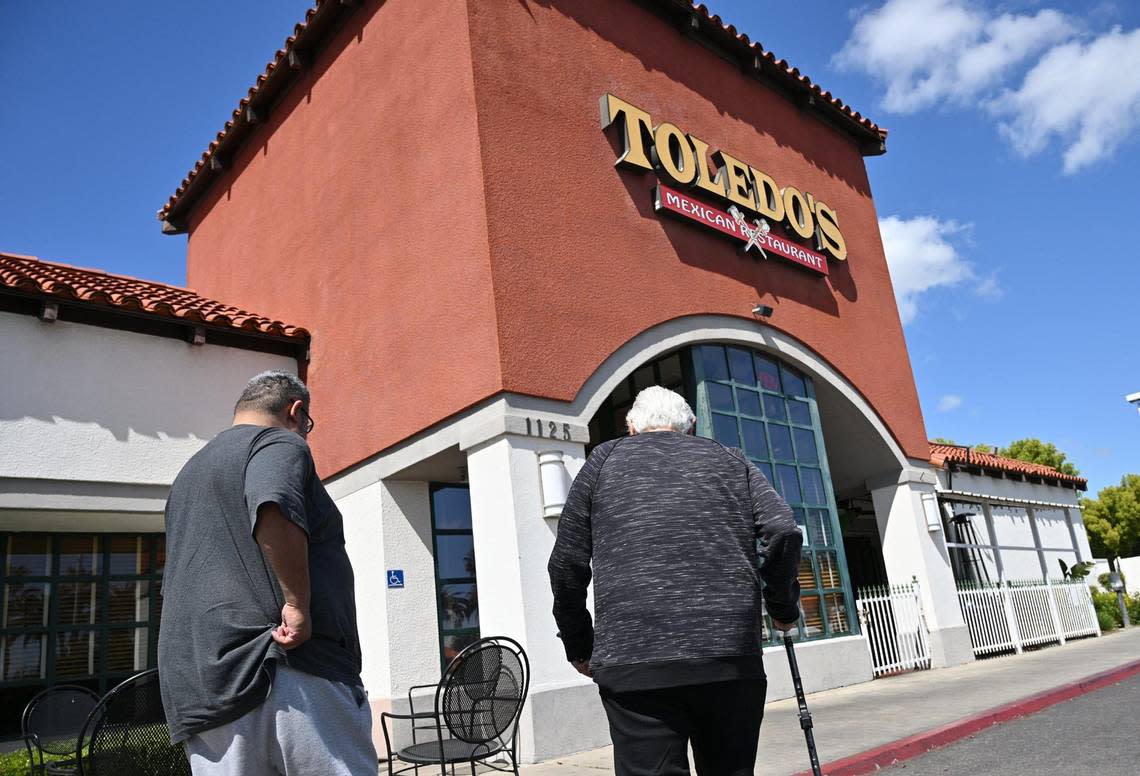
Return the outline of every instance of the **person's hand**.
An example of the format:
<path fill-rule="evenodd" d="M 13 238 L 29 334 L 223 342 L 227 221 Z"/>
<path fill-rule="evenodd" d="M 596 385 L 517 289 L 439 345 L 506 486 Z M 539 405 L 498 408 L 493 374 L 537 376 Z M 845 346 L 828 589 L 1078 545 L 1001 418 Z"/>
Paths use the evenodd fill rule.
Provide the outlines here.
<path fill-rule="evenodd" d="M 587 677 L 592 677 L 589 661 L 587 660 L 570 661 L 578 672 Z"/>
<path fill-rule="evenodd" d="M 287 602 L 283 607 L 281 612 L 282 622 L 272 633 L 272 639 L 287 650 L 292 650 L 309 640 L 311 636 L 311 626 L 309 612 Z"/>
<path fill-rule="evenodd" d="M 772 619 L 773 628 L 779 631 L 786 633 L 795 629 L 797 624 L 794 622 L 785 623 Z"/>

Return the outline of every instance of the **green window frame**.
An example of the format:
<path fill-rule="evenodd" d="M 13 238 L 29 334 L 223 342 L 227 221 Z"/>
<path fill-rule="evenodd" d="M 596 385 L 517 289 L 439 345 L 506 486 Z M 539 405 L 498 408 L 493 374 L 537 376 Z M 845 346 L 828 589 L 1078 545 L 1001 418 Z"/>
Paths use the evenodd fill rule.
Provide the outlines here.
<path fill-rule="evenodd" d="M 802 614 L 798 626 L 800 640 L 814 640 L 858 633 L 858 621 L 853 615 L 853 597 L 812 379 L 774 356 L 747 347 L 722 344 L 701 344 L 691 349 L 696 399 L 697 433 L 744 450 L 793 510 L 805 540 L 800 572 Z M 765 614 L 766 641 L 776 643 L 769 617 Z"/>
<path fill-rule="evenodd" d="M 165 557 L 165 535 L 152 533 L 33 533 L 1 532 L 0 543 L 0 698 L 18 714 L 29 697 L 44 687 L 62 683 L 82 684 L 101 694 L 129 676 L 157 665 L 157 644 L 162 602 L 161 590 Z M 0 715 L 0 734 L 18 732 L 18 719 L 7 713 Z M 27 658 L 39 651 L 35 663 Z"/>
<path fill-rule="evenodd" d="M 469 485 L 434 483 L 429 488 L 432 534 L 432 545 L 436 592 L 437 618 L 441 664 L 444 669 L 462 648 L 480 638 L 477 587 L 471 515 Z M 467 544 L 471 545 L 470 554 L 461 555 L 462 569 L 456 568 L 452 548 L 465 548 Z"/>

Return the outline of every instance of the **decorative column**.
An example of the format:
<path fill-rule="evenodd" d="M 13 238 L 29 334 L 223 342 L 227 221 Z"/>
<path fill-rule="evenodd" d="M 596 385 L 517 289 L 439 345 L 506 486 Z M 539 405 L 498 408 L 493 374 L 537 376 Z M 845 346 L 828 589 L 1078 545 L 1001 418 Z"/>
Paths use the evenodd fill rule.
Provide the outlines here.
<path fill-rule="evenodd" d="M 529 657 L 532 672 L 530 692 L 520 728 L 520 756 L 530 763 L 576 749 L 608 745 L 608 730 L 595 685 L 568 665 L 552 614 L 553 603 L 546 566 L 557 534 L 557 517 L 571 481 L 584 462 L 587 428 L 570 426 L 567 431 L 560 421 L 558 439 L 507 432 L 467 448 L 479 603 L 481 635 L 508 635 L 521 643 Z"/>
<path fill-rule="evenodd" d="M 923 606 L 931 638 L 932 662 L 936 668 L 968 662 L 974 659 L 970 637 L 959 607 L 956 586 L 945 542 L 935 486 L 936 474 L 928 468 L 911 466 L 893 475 L 868 480 L 882 542 L 885 566 L 890 584 L 906 584 L 913 578 L 919 579 Z"/>

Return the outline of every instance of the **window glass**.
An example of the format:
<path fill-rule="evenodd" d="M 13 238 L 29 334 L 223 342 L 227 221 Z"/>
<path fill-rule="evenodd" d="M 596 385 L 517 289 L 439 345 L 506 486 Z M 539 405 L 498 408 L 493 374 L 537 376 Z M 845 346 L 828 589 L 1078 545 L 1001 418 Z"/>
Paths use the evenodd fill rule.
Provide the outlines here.
<path fill-rule="evenodd" d="M 774 484 L 774 477 L 771 464 L 764 462 L 754 462 L 770 484 Z"/>
<path fill-rule="evenodd" d="M 756 391 L 740 388 L 736 388 L 736 394 L 739 412 L 743 415 L 755 417 L 762 417 L 762 413 L 759 395 Z"/>
<path fill-rule="evenodd" d="M 774 361 L 757 353 L 754 353 L 754 363 L 759 384 L 765 390 L 777 392 L 781 391 L 778 366 Z"/>
<path fill-rule="evenodd" d="M 115 536 L 108 539 L 109 557 L 109 573 L 115 575 L 134 575 L 143 573 L 143 567 L 142 556 L 146 547 L 142 536 Z"/>
<path fill-rule="evenodd" d="M 470 490 L 465 487 L 442 487 L 432 492 L 434 525 L 437 530 L 471 530 Z"/>
<path fill-rule="evenodd" d="M 736 419 L 732 416 L 718 413 L 713 413 L 712 417 L 714 438 L 721 443 L 730 447 L 740 447 L 741 443 L 738 435 Z"/>
<path fill-rule="evenodd" d="M 779 424 L 769 423 L 768 428 L 770 437 L 772 454 L 774 459 L 784 461 L 794 461 L 795 459 L 789 427 Z"/>
<path fill-rule="evenodd" d="M 809 543 L 814 546 L 824 546 L 832 544 L 831 520 L 827 509 L 809 509 L 808 514 L 808 533 Z"/>
<path fill-rule="evenodd" d="M 145 669 L 147 663 L 148 645 L 148 631 L 145 627 L 131 629 L 111 629 L 108 634 L 106 653 L 106 672 L 111 673 L 131 673 Z"/>
<path fill-rule="evenodd" d="M 828 615 L 828 621 L 830 629 L 834 633 L 844 633 L 850 631 L 849 618 L 844 594 L 835 592 L 826 594 L 825 598 Z"/>
<path fill-rule="evenodd" d="M 740 421 L 745 451 L 749 457 L 765 459 L 769 457 L 763 422 L 742 418 Z"/>
<path fill-rule="evenodd" d="M 821 471 L 818 469 L 807 467 L 802 467 L 800 471 L 804 496 L 803 501 L 808 504 L 815 505 L 827 505 L 827 499 Z"/>
<path fill-rule="evenodd" d="M 445 665 L 450 663 L 464 648 L 475 642 L 480 638 L 478 633 L 467 633 L 465 634 L 445 635 L 443 639 L 442 648 L 442 655 Z"/>
<path fill-rule="evenodd" d="M 719 411 L 730 412 L 734 411 L 732 388 L 726 385 L 717 383 L 708 383 L 706 386 L 708 391 L 709 403 L 711 409 Z"/>
<path fill-rule="evenodd" d="M 679 352 L 660 360 L 659 365 L 660 381 L 662 385 L 667 386 L 677 385 L 683 382 L 683 376 L 681 358 Z"/>
<path fill-rule="evenodd" d="M 443 584 L 440 589 L 440 599 L 439 603 L 441 620 L 441 625 L 444 630 L 453 630 L 479 627 L 478 607 L 478 601 L 475 584 Z"/>
<path fill-rule="evenodd" d="M 114 623 L 121 623 L 141 621 L 147 621 L 149 612 L 149 592 L 148 581 L 114 581 L 109 583 L 108 621 Z"/>
<path fill-rule="evenodd" d="M 819 460 L 814 431 L 810 429 L 794 428 L 792 429 L 795 442 L 796 458 L 799 463 L 804 464 L 818 464 Z"/>
<path fill-rule="evenodd" d="M 752 355 L 749 351 L 740 348 L 728 347 L 727 351 L 731 377 L 735 382 L 745 385 L 756 386 L 756 376 L 754 371 Z"/>
<path fill-rule="evenodd" d="M 99 619 L 100 609 L 99 584 L 91 582 L 82 582 L 78 583 L 62 583 L 57 586 L 58 607 L 57 620 L 60 625 L 88 625 L 96 623 Z"/>
<path fill-rule="evenodd" d="M 437 574 L 440 579 L 467 578 L 475 576 L 475 562 L 473 544 L 473 537 L 469 535 L 438 535 L 436 539 L 437 559 Z"/>
<path fill-rule="evenodd" d="M 821 611 L 820 598 L 818 594 L 801 595 L 801 604 L 804 632 L 806 638 L 818 637 L 823 635 L 823 620 Z"/>
<path fill-rule="evenodd" d="M 801 425 L 812 425 L 810 409 L 807 403 L 803 401 L 794 399 L 790 399 L 787 403 L 788 413 L 789 418 L 793 423 Z"/>
<path fill-rule="evenodd" d="M 786 420 L 784 400 L 781 397 L 768 394 L 764 394 L 764 409 L 765 415 L 768 419 L 782 421 Z"/>
<path fill-rule="evenodd" d="M 55 647 L 55 672 L 58 677 L 82 677 L 94 675 L 99 664 L 99 651 L 100 641 L 93 630 L 60 632 L 56 634 Z"/>
<path fill-rule="evenodd" d="M 45 576 L 50 574 L 51 551 L 48 537 L 40 535 L 12 535 L 8 537 L 8 552 L 7 561 L 5 565 L 7 576 Z"/>
<path fill-rule="evenodd" d="M 790 503 L 799 503 L 803 501 L 799 483 L 795 466 L 787 465 L 777 465 L 776 469 L 781 493 L 786 501 Z"/>
<path fill-rule="evenodd" d="M 49 583 L 23 583 L 19 581 L 9 581 L 5 588 L 6 603 L 5 601 L 3 628 L 28 628 L 41 627 L 47 624 Z"/>
<path fill-rule="evenodd" d="M 704 374 L 707 379 L 725 381 L 729 380 L 729 374 L 726 361 L 725 349 L 720 346 L 705 345 L 700 347 L 700 352 Z"/>
<path fill-rule="evenodd" d="M 634 372 L 633 381 L 633 386 L 635 393 L 640 391 L 645 388 L 655 384 L 653 366 L 650 364 L 641 367 Z"/>
<path fill-rule="evenodd" d="M 835 551 L 820 551 L 815 554 L 819 571 L 821 588 L 836 588 L 842 586 L 842 582 L 837 557 Z"/>
<path fill-rule="evenodd" d="M 798 371 L 782 364 L 781 367 L 781 373 L 784 393 L 791 396 L 806 396 L 807 392 L 805 380 Z"/>
<path fill-rule="evenodd" d="M 94 536 L 80 535 L 61 535 L 57 540 L 59 548 L 59 567 L 61 575 L 72 576 L 87 576 L 99 574 L 100 546 L 99 538 Z"/>
<path fill-rule="evenodd" d="M 3 637 L 3 654 L 2 681 L 8 681 L 40 678 L 44 676 L 43 641 L 45 637 L 41 634 L 17 634 Z"/>

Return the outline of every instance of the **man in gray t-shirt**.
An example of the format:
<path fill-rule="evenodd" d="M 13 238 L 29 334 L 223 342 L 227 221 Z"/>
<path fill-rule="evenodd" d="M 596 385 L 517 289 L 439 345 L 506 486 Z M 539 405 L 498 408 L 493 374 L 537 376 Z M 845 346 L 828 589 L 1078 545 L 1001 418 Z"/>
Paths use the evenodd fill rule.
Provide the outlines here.
<path fill-rule="evenodd" d="M 345 550 L 341 515 L 319 480 L 305 437 L 312 427 L 308 390 L 298 378 L 281 371 L 255 376 L 237 402 L 233 426 L 220 433 L 189 460 L 173 484 L 166 508 L 166 564 L 158 651 L 161 691 L 173 742 L 184 742 L 195 776 L 250 773 L 376 774 L 377 760 L 371 737 L 371 714 L 360 680 L 361 657 L 355 610 L 353 572 Z"/>

